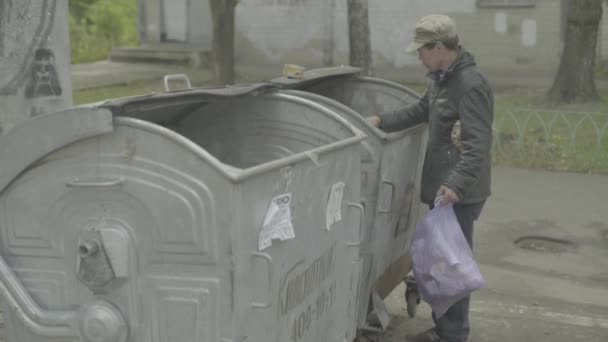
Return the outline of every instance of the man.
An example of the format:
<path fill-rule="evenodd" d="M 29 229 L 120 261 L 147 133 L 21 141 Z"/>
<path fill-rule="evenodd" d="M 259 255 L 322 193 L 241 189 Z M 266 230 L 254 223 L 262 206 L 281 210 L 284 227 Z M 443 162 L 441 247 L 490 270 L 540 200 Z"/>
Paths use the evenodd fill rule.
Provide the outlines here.
<path fill-rule="evenodd" d="M 425 94 L 416 104 L 395 111 L 372 116 L 367 119 L 370 124 L 388 132 L 396 131 L 428 121 L 429 137 L 423 168 L 421 192 L 421 200 L 432 208 L 437 197 L 441 205 L 454 202 L 454 210 L 467 241 L 472 246 L 473 223 L 478 217 L 490 192 L 490 184 L 493 106 L 493 93 L 488 81 L 480 72 L 472 55 L 459 45 L 459 39 L 452 19 L 443 15 L 432 15 L 421 18 L 416 25 L 414 41 L 406 49 L 407 53 L 417 52 L 419 59 L 428 70 L 429 82 Z M 467 340 L 469 332 L 469 296 L 451 307 L 444 316 L 434 318 L 436 328 L 425 335 L 428 341 L 462 342 Z M 451 137 L 460 135 L 460 141 L 454 143 Z M 451 134 L 455 128 L 460 130 L 460 134 Z"/>

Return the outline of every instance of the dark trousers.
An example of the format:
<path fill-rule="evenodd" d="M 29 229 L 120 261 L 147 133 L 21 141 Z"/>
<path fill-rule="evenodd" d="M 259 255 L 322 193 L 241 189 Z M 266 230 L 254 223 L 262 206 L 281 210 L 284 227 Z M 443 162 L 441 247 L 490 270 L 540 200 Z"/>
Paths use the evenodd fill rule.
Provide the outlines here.
<path fill-rule="evenodd" d="M 470 331 L 469 320 L 469 308 L 470 296 L 467 296 L 450 307 L 446 313 L 437 320 L 433 313 L 433 319 L 436 326 L 436 331 L 442 342 L 463 342 L 467 340 Z M 471 248 L 473 248 L 473 229 L 474 221 L 477 220 L 483 208 L 485 201 L 477 203 L 469 204 L 454 204 L 454 211 L 463 233 Z"/>

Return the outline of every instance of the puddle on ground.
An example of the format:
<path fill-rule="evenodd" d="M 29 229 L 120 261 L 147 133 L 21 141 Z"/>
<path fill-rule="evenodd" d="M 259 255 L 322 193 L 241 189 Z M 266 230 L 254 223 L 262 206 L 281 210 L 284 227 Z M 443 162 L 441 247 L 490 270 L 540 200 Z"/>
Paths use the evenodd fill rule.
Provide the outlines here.
<path fill-rule="evenodd" d="M 561 253 L 573 251 L 577 249 L 577 246 L 574 242 L 566 240 L 543 236 L 524 236 L 515 240 L 514 243 L 517 247 L 528 250 L 545 253 Z"/>

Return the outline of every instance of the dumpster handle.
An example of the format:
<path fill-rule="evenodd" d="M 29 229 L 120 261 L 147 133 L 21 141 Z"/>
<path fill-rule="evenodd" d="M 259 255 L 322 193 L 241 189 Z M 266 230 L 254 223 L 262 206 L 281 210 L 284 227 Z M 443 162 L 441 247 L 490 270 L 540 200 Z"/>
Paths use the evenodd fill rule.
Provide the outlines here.
<path fill-rule="evenodd" d="M 187 75 L 183 74 L 173 74 L 169 75 L 165 75 L 163 79 L 164 84 L 165 92 L 170 92 L 171 90 L 169 86 L 169 81 L 177 80 L 181 80 L 185 82 L 188 89 L 191 89 L 192 87 L 190 80 Z"/>
<path fill-rule="evenodd" d="M 390 202 L 387 206 L 387 209 L 380 209 L 379 208 L 378 213 L 385 214 L 389 214 L 391 211 L 392 204 L 393 204 L 396 191 L 396 185 L 392 182 L 387 180 L 383 180 L 381 183 L 382 185 L 387 184 L 391 189 L 391 194 L 390 198 L 391 198 Z"/>
<path fill-rule="evenodd" d="M 115 187 L 121 185 L 124 181 L 124 177 L 118 177 L 120 178 L 111 179 L 100 181 L 93 181 L 89 182 L 81 181 L 77 178 L 74 179 L 66 183 L 66 186 L 70 188 L 94 188 Z"/>
<path fill-rule="evenodd" d="M 359 241 L 357 242 L 351 242 L 347 243 L 347 247 L 357 247 L 361 245 L 363 238 L 364 232 L 363 230 L 364 226 L 365 208 L 359 203 L 352 202 L 348 202 L 348 207 L 352 207 L 356 208 L 360 212 L 359 231 L 359 236 L 358 234 Z"/>
<path fill-rule="evenodd" d="M 74 337 L 78 336 L 78 332 L 74 330 L 72 323 L 77 322 L 77 315 L 76 311 L 56 311 L 46 310 L 40 307 L 33 299 L 12 270 L 6 263 L 3 257 L 0 256 L 0 292 L 3 298 L 23 324 L 33 332 L 38 335 L 48 337 Z"/>
<path fill-rule="evenodd" d="M 121 313 L 114 305 L 104 300 L 100 300 L 88 304 L 77 310 L 51 310 L 43 308 L 39 305 L 1 255 L 0 258 L 0 295 L 16 317 L 33 334 L 43 337 L 66 339 L 72 340 L 82 337 L 96 336 L 101 332 L 97 328 L 100 323 L 103 327 L 101 331 L 104 341 L 121 342 L 126 341 L 126 332 L 127 326 Z"/>
<path fill-rule="evenodd" d="M 273 264 L 272 257 L 265 253 L 255 252 L 251 252 L 251 258 L 260 258 L 266 261 L 268 268 L 267 276 L 268 284 L 268 297 L 269 299 L 265 302 L 252 302 L 251 305 L 252 308 L 269 308 L 272 304 L 272 290 L 273 268 Z"/>

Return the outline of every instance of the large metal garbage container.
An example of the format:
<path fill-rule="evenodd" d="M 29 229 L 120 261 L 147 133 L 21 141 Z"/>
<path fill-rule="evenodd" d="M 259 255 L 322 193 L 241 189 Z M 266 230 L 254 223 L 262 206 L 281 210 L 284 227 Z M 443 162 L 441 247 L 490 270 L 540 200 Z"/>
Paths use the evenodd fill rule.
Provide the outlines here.
<path fill-rule="evenodd" d="M 364 240 L 360 250 L 364 263 L 358 299 L 358 325 L 363 328 L 367 314 L 371 309 L 370 303 L 382 304 L 375 300 L 369 300 L 371 293 L 377 293 L 379 298 L 383 298 L 407 275 L 409 259 L 407 255 L 408 232 L 416 223 L 420 205 L 419 191 L 422 163 L 426 141 L 426 125 L 420 125 L 401 132 L 389 134 L 370 126 L 364 118 L 377 113 L 398 109 L 413 103 L 420 97 L 415 92 L 399 84 L 378 78 L 358 76 L 360 69 L 345 66 L 333 68 L 307 70 L 300 79 L 280 77 L 271 82 L 291 91 L 284 92 L 311 100 L 331 108 L 368 135 L 365 145 L 362 168 L 362 200 L 366 211 Z M 377 314 L 383 307 L 374 307 Z"/>
<path fill-rule="evenodd" d="M 75 342 L 181 342 L 351 341 L 355 332 L 353 295 L 360 272 L 359 249 L 363 209 L 358 203 L 360 196 L 360 143 L 366 135 L 328 108 L 303 98 L 276 92 L 272 86 L 260 85 L 212 90 L 193 90 L 121 99 L 33 118 L 0 138 L 1 237 L 0 290 L 10 342 L 36 341 Z"/>

